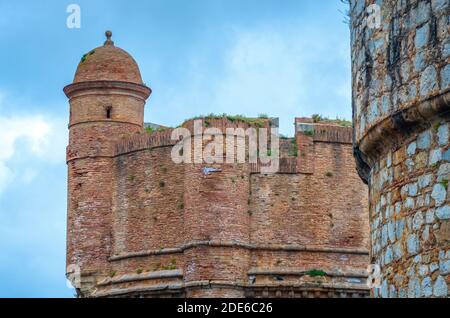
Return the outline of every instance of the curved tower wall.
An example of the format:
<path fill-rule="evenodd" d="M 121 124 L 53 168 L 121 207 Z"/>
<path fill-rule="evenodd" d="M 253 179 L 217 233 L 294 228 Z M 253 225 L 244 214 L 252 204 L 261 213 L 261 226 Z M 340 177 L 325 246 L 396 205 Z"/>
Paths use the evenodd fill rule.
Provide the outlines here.
<path fill-rule="evenodd" d="M 184 233 L 190 242 L 208 242 L 204 244 L 195 244 L 190 248 L 184 251 L 185 264 L 184 271 L 186 285 L 191 287 L 187 290 L 187 297 L 244 297 L 244 290 L 242 286 L 248 282 L 247 273 L 250 260 L 250 253 L 247 249 L 242 247 L 249 243 L 249 202 L 250 168 L 248 163 L 240 164 L 207 164 L 203 157 L 203 164 L 197 163 L 185 164 L 184 197 L 185 206 L 184 215 Z M 197 158 L 199 153 L 195 153 L 195 138 L 202 140 L 193 127 L 193 121 L 184 124 L 192 133 L 192 155 Z M 224 132 L 230 123 L 213 120 L 210 124 Z M 207 124 L 203 122 L 204 130 L 200 133 L 207 134 Z M 237 151 L 236 144 L 239 137 L 235 137 L 234 151 L 236 156 Z M 223 149 L 224 163 L 227 156 L 227 149 Z M 211 172 L 204 172 L 205 167 L 212 168 Z M 209 142 L 203 140 L 203 150 Z M 205 286 L 201 285 L 206 281 L 211 283 Z M 247 129 L 246 125 L 235 125 Z M 226 135 L 222 139 L 227 142 Z M 211 136 L 211 140 L 216 137 Z"/>
<path fill-rule="evenodd" d="M 450 176 L 449 126 L 450 94 L 450 42 L 449 29 L 450 2 L 445 0 L 397 1 L 374 1 L 350 0 L 353 96 L 353 112 L 355 128 L 354 150 L 360 176 L 369 184 L 370 193 L 371 263 L 381 266 L 381 286 L 373 290 L 374 296 L 389 297 L 447 297 L 450 278 L 450 254 L 449 250 L 450 230 L 449 180 Z M 378 10 L 382 16 L 378 27 L 373 19 Z"/>
<path fill-rule="evenodd" d="M 82 286 L 92 286 L 100 278 L 110 273 L 108 259 L 111 252 L 112 210 L 112 182 L 114 178 L 113 167 L 113 143 L 120 139 L 143 131 L 143 112 L 145 101 L 149 94 L 149 89 L 139 85 L 120 82 L 106 81 L 95 81 L 72 84 L 66 87 L 65 92 L 70 100 L 69 145 L 67 149 L 68 179 L 68 223 L 67 246 L 67 265 L 70 270 L 75 270 L 74 266 L 80 269 Z"/>

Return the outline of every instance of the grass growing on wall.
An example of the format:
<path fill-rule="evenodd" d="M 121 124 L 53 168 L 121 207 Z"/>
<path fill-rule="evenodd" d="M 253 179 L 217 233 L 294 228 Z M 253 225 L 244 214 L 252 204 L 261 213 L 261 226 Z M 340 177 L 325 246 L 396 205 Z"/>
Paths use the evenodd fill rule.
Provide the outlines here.
<path fill-rule="evenodd" d="M 306 274 L 311 277 L 322 277 L 327 275 L 327 273 L 325 271 L 316 269 L 315 269 L 308 271 Z"/>
<path fill-rule="evenodd" d="M 294 137 L 291 141 L 292 147 L 292 151 L 291 155 L 295 157 L 299 156 L 298 155 L 298 146 L 297 141 Z"/>
<path fill-rule="evenodd" d="M 81 59 L 81 63 L 85 62 L 89 56 L 95 53 L 95 50 L 93 50 L 83 55 Z"/>
<path fill-rule="evenodd" d="M 214 119 L 218 120 L 223 119 L 225 118 L 231 122 L 241 122 L 246 123 L 250 125 L 254 125 L 261 128 L 265 126 L 268 121 L 270 122 L 268 115 L 264 114 L 259 115 L 257 118 L 253 118 L 247 117 L 243 115 L 229 115 L 224 113 L 224 114 L 219 115 L 215 114 L 203 115 L 194 117 L 187 120 L 185 121 L 196 120 L 204 120 L 206 126 L 210 126 L 210 120 L 214 120 Z"/>
<path fill-rule="evenodd" d="M 342 119 L 338 117 L 335 118 L 337 119 L 331 119 L 327 117 L 317 114 L 313 114 L 312 117 L 314 123 L 328 123 L 333 124 L 344 127 L 352 127 L 352 122 L 345 119 Z"/>

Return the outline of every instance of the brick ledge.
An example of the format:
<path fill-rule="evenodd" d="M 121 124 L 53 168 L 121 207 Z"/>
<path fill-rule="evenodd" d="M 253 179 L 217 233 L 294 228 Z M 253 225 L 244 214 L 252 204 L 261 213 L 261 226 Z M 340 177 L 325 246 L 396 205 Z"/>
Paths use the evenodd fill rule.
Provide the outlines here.
<path fill-rule="evenodd" d="M 369 293 L 369 288 L 362 285 L 343 283 L 324 283 L 320 284 L 314 283 L 295 283 L 259 284 L 255 284 L 239 283 L 231 281 L 191 281 L 193 282 L 166 284 L 160 284 L 149 287 L 132 287 L 124 289 L 113 289 L 101 292 L 96 291 L 90 296 L 95 297 L 110 297 L 119 296 L 125 297 L 130 294 L 135 293 L 168 292 L 183 293 L 186 289 L 203 288 L 217 288 L 240 289 L 245 289 L 249 290 L 258 289 L 276 289 L 280 288 L 299 289 L 310 292 L 323 291 L 346 292 Z"/>
<path fill-rule="evenodd" d="M 229 242 L 225 241 L 221 242 L 217 241 L 193 241 L 176 248 L 171 248 L 125 253 L 111 256 L 108 261 L 117 261 L 130 258 L 151 256 L 154 255 L 177 254 L 183 253 L 184 251 L 189 249 L 207 246 L 212 247 L 241 248 L 252 250 L 284 251 L 323 253 L 351 254 L 362 255 L 369 255 L 369 251 L 356 249 L 334 248 L 314 248 L 301 245 L 260 245 L 238 242 Z"/>

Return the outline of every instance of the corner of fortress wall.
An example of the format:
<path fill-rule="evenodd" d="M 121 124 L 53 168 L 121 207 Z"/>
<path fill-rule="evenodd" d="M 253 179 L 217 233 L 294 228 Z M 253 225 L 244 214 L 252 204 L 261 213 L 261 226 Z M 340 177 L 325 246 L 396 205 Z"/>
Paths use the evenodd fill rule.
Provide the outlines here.
<path fill-rule="evenodd" d="M 355 130 L 355 151 L 361 176 L 369 182 L 370 196 L 370 211 L 371 263 L 381 266 L 381 286 L 372 290 L 375 297 L 448 297 L 450 278 L 450 195 L 447 184 L 450 177 L 449 134 L 450 84 L 450 3 L 442 0 L 386 1 L 376 1 L 382 18 L 379 27 L 369 27 L 366 20 L 373 11 L 368 10 L 373 1 L 350 1 L 352 48 L 353 106 Z"/>

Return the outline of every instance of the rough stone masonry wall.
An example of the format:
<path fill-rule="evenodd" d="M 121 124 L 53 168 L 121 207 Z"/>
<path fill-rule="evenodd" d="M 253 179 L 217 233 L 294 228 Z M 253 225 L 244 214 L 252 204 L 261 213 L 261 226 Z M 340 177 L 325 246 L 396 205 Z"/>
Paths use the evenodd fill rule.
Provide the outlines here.
<path fill-rule="evenodd" d="M 391 297 L 446 297 L 448 293 L 448 282 L 450 271 L 450 254 L 449 250 L 450 238 L 450 210 L 448 189 L 450 169 L 450 150 L 447 151 L 449 139 L 449 123 L 443 123 L 425 131 L 394 152 L 389 152 L 386 158 L 374 165 L 371 183 L 371 218 L 372 260 L 382 266 L 382 289 L 374 289 L 374 296 Z"/>
<path fill-rule="evenodd" d="M 449 60 L 450 56 L 449 15 L 450 5 L 447 0 L 395 0 L 375 1 L 353 0 L 351 4 L 351 23 L 354 114 L 355 122 L 356 140 L 360 141 L 371 128 L 397 111 L 413 105 L 427 98 L 438 95 L 450 88 L 450 69 Z M 371 28 L 364 25 L 368 15 L 366 8 L 373 3 L 381 5 L 381 12 L 382 16 L 380 28 Z"/>
<path fill-rule="evenodd" d="M 448 116 L 450 80 L 450 2 L 446 0 L 394 0 L 376 1 L 352 0 L 350 4 L 353 84 L 353 112 L 355 127 L 355 153 L 360 174 L 369 184 L 370 193 L 371 233 L 371 262 L 381 266 L 381 287 L 373 290 L 374 296 L 387 297 L 448 297 L 449 272 L 449 236 L 450 208 L 448 198 L 448 182 L 450 175 L 448 149 Z M 372 29 L 366 22 L 371 12 L 366 11 L 372 3 L 381 7 L 381 27 Z"/>

